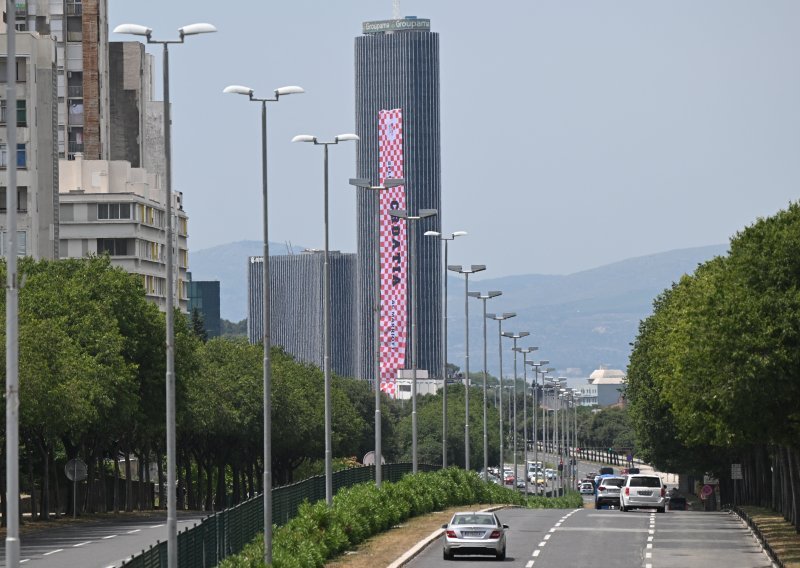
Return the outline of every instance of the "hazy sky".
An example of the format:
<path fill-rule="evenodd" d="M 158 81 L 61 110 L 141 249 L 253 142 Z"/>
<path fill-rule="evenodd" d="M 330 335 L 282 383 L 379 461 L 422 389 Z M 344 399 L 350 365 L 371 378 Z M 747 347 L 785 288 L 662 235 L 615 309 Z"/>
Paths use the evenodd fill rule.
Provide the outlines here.
<path fill-rule="evenodd" d="M 800 164 L 800 3 L 791 0 L 531 1 L 402 0 L 401 14 L 430 18 L 433 31 L 440 33 L 443 229 L 469 231 L 450 248 L 452 262 L 487 264 L 486 278 L 517 273 L 569 273 L 630 257 L 680 248 L 721 243 L 760 216 L 771 215 L 799 196 Z M 270 239 L 313 247 L 322 246 L 322 148 L 289 142 L 294 134 L 307 133 L 326 139 L 354 129 L 353 44 L 363 21 L 391 18 L 392 0 L 311 0 L 222 2 L 206 0 L 109 0 L 109 28 L 127 22 L 152 26 L 156 40 L 177 37 L 178 26 L 207 21 L 219 27 L 216 34 L 192 37 L 170 49 L 173 120 L 174 188 L 183 192 L 190 221 L 190 247 L 195 250 L 239 240 L 261 240 L 260 108 L 245 97 L 221 94 L 227 84 L 244 84 L 265 95 L 282 85 L 302 85 L 308 93 L 287 97 L 269 107 Z M 355 197 L 347 179 L 355 174 L 355 149 L 350 142 L 331 149 L 331 248 L 355 252 Z M 157 75 L 162 74 L 160 45 L 147 48 L 158 57 Z M 129 39 L 112 33 L 111 40 Z"/>

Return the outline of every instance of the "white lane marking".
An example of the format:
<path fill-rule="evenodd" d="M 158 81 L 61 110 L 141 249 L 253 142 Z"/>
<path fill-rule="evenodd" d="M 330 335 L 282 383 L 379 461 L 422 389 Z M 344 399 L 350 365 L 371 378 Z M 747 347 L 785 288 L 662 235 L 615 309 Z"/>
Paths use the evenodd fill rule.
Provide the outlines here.
<path fill-rule="evenodd" d="M 538 546 L 541 548 L 542 547 L 546 545 L 548 543 L 545 541 L 541 541 L 543 542 L 540 542 Z"/>
<path fill-rule="evenodd" d="M 652 542 L 653 538 L 652 534 L 651 536 L 648 536 L 648 542 Z"/>
<path fill-rule="evenodd" d="M 652 558 L 652 553 L 648 552 L 645 555 L 646 558 Z"/>
<path fill-rule="evenodd" d="M 653 548 L 653 544 L 651 543 L 647 543 L 646 547 L 647 549 L 651 549 Z"/>
<path fill-rule="evenodd" d="M 534 564 L 534 561 L 532 560 L 530 561 L 528 561 L 526 565 L 526 568 L 532 568 Z"/>
<path fill-rule="evenodd" d="M 160 528 L 166 525 L 164 524 L 156 524 L 158 525 L 153 525 L 148 528 L 154 529 L 156 528 Z"/>
<path fill-rule="evenodd" d="M 127 531 L 126 535 L 127 534 L 132 534 L 137 533 L 141 531 L 141 529 L 132 529 L 134 530 Z"/>
<path fill-rule="evenodd" d="M 109 539 L 114 538 L 119 535 L 114 534 L 112 535 L 108 535 L 101 538 L 103 539 Z"/>
<path fill-rule="evenodd" d="M 43 556 L 47 556 L 63 551 L 63 549 L 57 549 L 43 554 Z"/>
<path fill-rule="evenodd" d="M 651 564 L 647 563 L 649 564 L 645 564 L 645 568 L 652 568 L 652 564 Z"/>
<path fill-rule="evenodd" d="M 30 559 L 24 559 L 20 560 L 20 563 L 24 563 L 29 562 Z"/>
<path fill-rule="evenodd" d="M 545 534 L 543 538 L 546 542 L 546 540 L 550 540 L 548 539 L 553 535 L 548 534 L 546 536 Z"/>
<path fill-rule="evenodd" d="M 562 523 L 560 522 L 557 523 L 553 526 L 557 527 L 561 526 Z"/>
<path fill-rule="evenodd" d="M 93 541 L 87 541 L 79 543 L 73 545 L 73 547 L 79 547 L 83 546 L 92 542 Z"/>
<path fill-rule="evenodd" d="M 648 531 L 650 535 L 654 534 L 654 530 L 651 529 Z"/>
<path fill-rule="evenodd" d="M 534 557 L 538 557 L 539 553 L 540 555 L 540 549 L 539 551 L 538 549 L 534 551 L 533 554 Z"/>
<path fill-rule="evenodd" d="M 550 534 L 551 533 L 555 532 L 556 529 L 554 528 L 550 528 L 552 529 L 549 529 Z"/>

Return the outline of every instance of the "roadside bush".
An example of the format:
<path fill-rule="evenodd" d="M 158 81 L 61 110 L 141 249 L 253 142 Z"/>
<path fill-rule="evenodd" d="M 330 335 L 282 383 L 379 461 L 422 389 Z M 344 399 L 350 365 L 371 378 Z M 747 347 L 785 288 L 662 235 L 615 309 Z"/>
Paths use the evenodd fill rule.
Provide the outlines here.
<path fill-rule="evenodd" d="M 575 492 L 559 498 L 530 497 L 527 501 L 518 491 L 498 485 L 484 482 L 477 473 L 456 468 L 449 468 L 438 472 L 407 475 L 395 483 L 384 482 L 379 490 L 370 482 L 339 490 L 330 509 L 323 500 L 313 504 L 305 503 L 301 506 L 296 517 L 283 526 L 275 529 L 273 541 L 273 568 L 297 568 L 322 567 L 325 561 L 364 541 L 368 537 L 386 530 L 408 518 L 453 506 L 478 504 L 499 503 L 537 508 L 582 508 L 582 498 Z M 263 568 L 263 536 L 260 535 L 239 554 L 222 562 L 220 568 Z"/>

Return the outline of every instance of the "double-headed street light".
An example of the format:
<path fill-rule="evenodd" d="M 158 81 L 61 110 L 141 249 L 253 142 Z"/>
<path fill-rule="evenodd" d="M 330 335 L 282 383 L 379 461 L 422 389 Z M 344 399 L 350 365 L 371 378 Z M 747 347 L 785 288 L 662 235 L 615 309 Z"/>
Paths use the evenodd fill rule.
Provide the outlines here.
<path fill-rule="evenodd" d="M 417 409 L 417 370 L 419 365 L 418 346 L 418 334 L 416 300 L 416 250 L 417 246 L 416 231 L 416 223 L 425 219 L 437 215 L 437 209 L 420 209 L 416 215 L 412 215 L 406 210 L 389 210 L 391 216 L 406 220 L 409 224 L 409 237 L 410 245 L 408 269 L 410 284 L 410 293 L 412 344 L 411 360 L 412 370 L 412 473 L 416 473 L 418 469 L 418 432 Z"/>
<path fill-rule="evenodd" d="M 373 313 L 374 319 L 374 332 L 373 351 L 374 361 L 373 378 L 375 413 L 374 441 L 375 447 L 375 478 L 376 486 L 380 488 L 382 481 L 382 446 L 380 382 L 380 290 L 380 218 L 379 195 L 380 191 L 403 185 L 404 179 L 393 178 L 387 179 L 380 185 L 372 185 L 368 179 L 358 178 L 350 178 L 350 184 L 367 192 L 375 195 L 377 217 L 375 236 L 375 280 Z"/>
<path fill-rule="evenodd" d="M 168 568 L 176 568 L 178 555 L 177 547 L 176 466 L 175 401 L 174 340 L 174 288 L 173 265 L 174 261 L 173 238 L 172 199 L 171 130 L 171 112 L 169 92 L 169 44 L 183 44 L 186 36 L 217 32 L 215 26 L 207 23 L 196 23 L 179 28 L 179 40 L 153 40 L 151 28 L 135 24 L 121 24 L 114 28 L 113 33 L 136 35 L 145 37 L 148 44 L 163 44 L 163 90 L 165 166 L 166 256 L 167 297 L 166 302 L 166 386 L 167 474 L 167 498 Z"/>
<path fill-rule="evenodd" d="M 321 142 L 313 135 L 298 135 L 292 138 L 292 142 L 305 142 L 324 146 L 324 253 L 323 276 L 323 331 L 324 355 L 323 359 L 324 375 L 325 464 L 326 492 L 326 501 L 328 505 L 332 505 L 333 492 L 332 481 L 332 419 L 331 396 L 331 368 L 330 361 L 331 355 L 330 322 L 330 281 L 329 258 L 329 183 L 328 152 L 329 146 L 345 141 L 358 141 L 359 137 L 355 134 L 347 133 L 336 136 L 332 142 Z"/>
<path fill-rule="evenodd" d="M 441 359 L 442 395 L 442 468 L 447 468 L 447 350 L 447 324 L 448 317 L 447 288 L 448 290 L 447 279 L 448 244 L 457 237 L 467 235 L 467 231 L 457 231 L 453 232 L 448 236 L 437 231 L 425 231 L 424 236 L 436 237 L 444 243 L 443 280 L 443 292 L 442 296 L 443 312 L 442 350 Z"/>
<path fill-rule="evenodd" d="M 515 352 L 521 352 L 523 355 L 523 374 L 524 378 L 523 397 L 523 439 L 524 449 L 523 453 L 524 457 L 524 470 L 527 476 L 528 451 L 527 420 L 527 393 L 528 389 L 527 376 L 527 355 L 532 352 L 538 350 L 538 347 L 528 347 L 526 348 L 515 348 Z M 525 491 L 526 497 L 528 493 L 527 482 L 526 478 Z"/>
<path fill-rule="evenodd" d="M 456 272 L 465 276 L 465 374 L 464 386 L 465 384 L 465 469 L 470 470 L 470 450 L 469 427 L 470 418 L 469 409 L 469 390 L 470 386 L 469 371 L 469 306 L 468 302 L 469 292 L 469 275 L 486 269 L 486 265 L 473 265 L 466 267 L 459 265 L 451 265 L 446 268 L 451 271 Z"/>
<path fill-rule="evenodd" d="M 500 451 L 499 455 L 500 467 L 501 472 L 505 469 L 504 458 L 504 440 L 503 417 L 503 400 L 502 396 L 503 386 L 503 357 L 502 340 L 503 334 L 502 327 L 503 321 L 515 317 L 516 313 L 510 312 L 506 312 L 501 314 L 486 314 L 486 318 L 494 320 L 498 322 L 498 327 L 499 379 L 500 392 L 499 407 L 500 407 L 499 420 Z"/>
<path fill-rule="evenodd" d="M 271 325 L 269 263 L 268 180 L 267 157 L 267 102 L 277 102 L 281 96 L 303 93 L 303 88 L 296 86 L 285 86 L 274 90 L 274 98 L 259 98 L 254 95 L 254 89 L 239 85 L 232 85 L 225 88 L 222 92 L 249 96 L 250 101 L 259 102 L 261 107 L 262 193 L 263 221 L 263 256 L 262 277 L 263 281 L 262 316 L 263 370 L 263 425 L 264 429 L 263 452 L 263 461 L 264 465 L 263 482 L 264 560 L 266 564 L 272 564 L 272 480 L 271 473 L 272 449 L 271 438 L 272 434 L 271 413 L 272 404 L 271 397 Z"/>
<path fill-rule="evenodd" d="M 515 481 L 518 474 L 517 467 L 517 462 L 518 458 L 517 453 L 517 422 L 516 418 L 517 414 L 517 401 L 516 397 L 517 393 L 516 387 L 518 378 L 517 369 L 517 358 L 516 356 L 517 340 L 530 335 L 528 331 L 518 332 L 519 333 L 507 332 L 503 332 L 502 336 L 513 340 L 514 360 L 514 365 L 513 398 L 513 455 L 514 473 Z"/>
<path fill-rule="evenodd" d="M 482 300 L 483 308 L 483 345 L 484 349 L 483 366 L 483 460 L 484 480 L 488 483 L 488 419 L 487 414 L 488 410 L 487 405 L 487 333 L 486 300 L 502 295 L 502 291 L 489 291 L 486 295 L 479 292 L 468 292 L 469 296 Z"/>

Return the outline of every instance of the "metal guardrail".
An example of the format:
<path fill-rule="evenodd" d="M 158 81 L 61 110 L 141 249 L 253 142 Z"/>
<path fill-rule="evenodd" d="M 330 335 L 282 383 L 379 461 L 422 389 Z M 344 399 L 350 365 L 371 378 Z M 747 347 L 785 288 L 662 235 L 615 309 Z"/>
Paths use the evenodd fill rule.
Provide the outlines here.
<path fill-rule="evenodd" d="M 179 568 L 212 568 L 222 560 L 238 553 L 263 530 L 263 499 L 260 494 L 233 507 L 211 515 L 198 524 L 179 533 L 177 538 Z M 325 477 L 320 475 L 292 484 L 273 489 L 273 521 L 278 525 L 283 525 L 296 516 L 300 505 L 305 501 L 314 502 L 325 498 Z M 167 542 L 158 542 L 121 565 L 129 568 L 167 568 Z M 333 491 L 365 482 L 374 481 L 375 465 L 337 471 L 333 475 Z M 408 463 L 382 465 L 382 474 L 385 481 L 395 482 L 412 471 L 412 464 Z M 435 465 L 419 464 L 418 471 L 434 471 L 441 468 Z"/>
<path fill-rule="evenodd" d="M 779 568 L 785 568 L 786 566 L 778 557 L 761 531 L 746 511 L 737 506 L 733 506 L 730 510 L 741 518 L 750 528 L 764 550 L 768 555 L 773 563 L 773 566 L 777 566 Z"/>

